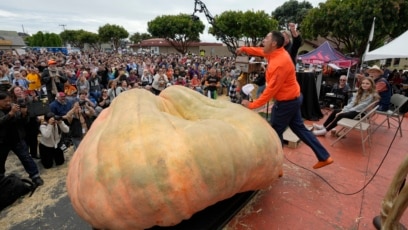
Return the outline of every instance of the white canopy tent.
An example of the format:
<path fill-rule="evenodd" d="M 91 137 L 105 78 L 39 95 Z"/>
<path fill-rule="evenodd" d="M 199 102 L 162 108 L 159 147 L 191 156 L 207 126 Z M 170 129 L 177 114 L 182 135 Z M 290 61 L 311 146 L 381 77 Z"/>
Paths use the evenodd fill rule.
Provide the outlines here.
<path fill-rule="evenodd" d="M 374 60 L 376 60 L 394 58 L 408 58 L 408 30 L 401 35 L 390 42 L 381 47 L 374 50 L 365 54 L 363 62 Z"/>

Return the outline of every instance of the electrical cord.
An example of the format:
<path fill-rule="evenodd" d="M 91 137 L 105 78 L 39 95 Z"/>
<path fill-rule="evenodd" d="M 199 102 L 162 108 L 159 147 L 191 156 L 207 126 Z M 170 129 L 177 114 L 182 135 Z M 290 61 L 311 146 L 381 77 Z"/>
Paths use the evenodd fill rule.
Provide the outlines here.
<path fill-rule="evenodd" d="M 314 174 L 324 181 L 326 184 L 336 192 L 343 195 L 354 195 L 359 193 L 362 191 L 370 184 L 377 174 L 379 170 L 382 166 L 389 153 L 390 149 L 393 144 L 398 133 L 400 126 L 396 131 L 390 144 L 389 145 L 387 150 L 384 156 L 376 170 L 372 176 L 364 186 L 360 189 L 356 191 L 351 193 L 347 193 L 340 191 L 337 189 L 332 185 L 323 177 L 317 173 L 296 163 L 287 158 L 288 157 L 284 154 L 285 159 L 291 163 Z M 370 162 L 370 155 L 369 158 L 368 162 Z"/>

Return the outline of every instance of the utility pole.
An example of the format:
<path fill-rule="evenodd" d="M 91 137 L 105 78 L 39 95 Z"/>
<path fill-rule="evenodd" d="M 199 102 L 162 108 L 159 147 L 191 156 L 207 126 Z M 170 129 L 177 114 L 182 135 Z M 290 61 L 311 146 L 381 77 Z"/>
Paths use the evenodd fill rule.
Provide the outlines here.
<path fill-rule="evenodd" d="M 60 24 L 59 26 L 61 26 L 65 32 L 65 30 L 66 24 Z"/>

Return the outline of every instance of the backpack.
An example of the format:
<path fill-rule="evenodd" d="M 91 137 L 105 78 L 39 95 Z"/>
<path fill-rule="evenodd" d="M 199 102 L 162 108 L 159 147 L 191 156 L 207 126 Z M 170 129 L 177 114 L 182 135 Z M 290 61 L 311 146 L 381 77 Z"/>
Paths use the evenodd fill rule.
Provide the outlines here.
<path fill-rule="evenodd" d="M 36 188 L 36 187 L 32 182 L 27 179 L 22 179 L 14 174 L 10 174 L 10 175 L 4 177 L 0 179 L 0 211 L 12 204 L 21 197 L 29 193 L 30 193 L 29 197 L 31 197 L 34 192 Z"/>

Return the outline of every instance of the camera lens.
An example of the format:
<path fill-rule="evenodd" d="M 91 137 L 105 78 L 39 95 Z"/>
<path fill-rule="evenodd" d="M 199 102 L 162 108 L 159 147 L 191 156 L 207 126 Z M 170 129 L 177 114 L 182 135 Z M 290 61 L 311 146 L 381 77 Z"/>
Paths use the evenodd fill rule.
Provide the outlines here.
<path fill-rule="evenodd" d="M 18 100 L 17 98 L 17 103 L 20 107 L 21 108 L 25 108 L 26 107 L 26 103 L 24 99 L 20 98 Z"/>

